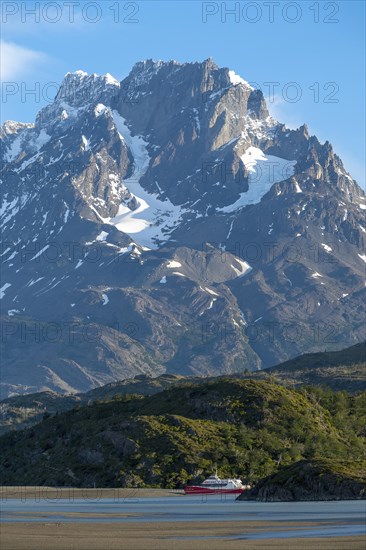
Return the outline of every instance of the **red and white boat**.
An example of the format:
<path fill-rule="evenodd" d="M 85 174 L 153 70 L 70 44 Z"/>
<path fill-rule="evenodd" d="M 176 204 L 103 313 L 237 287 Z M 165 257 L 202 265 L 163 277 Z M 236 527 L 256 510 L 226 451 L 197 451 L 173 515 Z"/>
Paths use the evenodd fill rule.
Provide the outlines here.
<path fill-rule="evenodd" d="M 206 494 L 240 494 L 251 486 L 247 485 L 244 485 L 240 479 L 221 479 L 216 475 L 211 475 L 206 479 L 199 485 L 188 485 L 184 487 L 184 492 L 189 495 Z"/>

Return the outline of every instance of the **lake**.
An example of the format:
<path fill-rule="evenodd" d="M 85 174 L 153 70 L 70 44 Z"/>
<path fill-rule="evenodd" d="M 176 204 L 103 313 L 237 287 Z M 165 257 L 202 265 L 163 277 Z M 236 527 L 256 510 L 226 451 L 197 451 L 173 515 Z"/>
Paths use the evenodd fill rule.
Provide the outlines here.
<path fill-rule="evenodd" d="M 245 534 L 242 538 L 276 538 L 365 535 L 366 501 L 296 502 L 267 503 L 257 502 L 236 501 L 233 495 L 222 496 L 174 496 L 162 498 L 135 498 L 115 499 L 111 498 L 95 499 L 81 498 L 59 499 L 2 499 L 1 504 L 1 521 L 5 523 L 24 522 L 43 522 L 48 521 L 64 523 L 105 522 L 111 523 L 118 522 L 217 522 L 221 521 L 240 522 L 246 521 L 277 522 L 275 527 L 271 526 L 263 531 L 251 534 Z M 293 531 L 281 527 L 281 523 L 288 525 L 291 521 L 298 525 Z M 240 533 L 231 536 L 237 539 L 241 537 Z M 192 537 L 186 536 L 187 541 Z"/>

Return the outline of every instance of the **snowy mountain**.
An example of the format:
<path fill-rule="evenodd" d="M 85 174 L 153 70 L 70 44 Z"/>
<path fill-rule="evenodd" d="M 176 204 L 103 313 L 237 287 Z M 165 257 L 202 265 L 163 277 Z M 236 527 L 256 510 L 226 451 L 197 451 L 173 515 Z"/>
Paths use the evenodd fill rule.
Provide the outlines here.
<path fill-rule="evenodd" d="M 0 287 L 3 334 L 2 394 L 25 393 L 49 388 L 58 391 L 85 391 L 101 384 L 142 373 L 157 374 L 164 372 L 203 375 L 264 368 L 304 352 L 343 348 L 364 338 L 361 300 L 364 296 L 366 196 L 345 169 L 329 142 L 322 144 L 303 126 L 294 131 L 270 117 L 262 94 L 229 69 L 217 67 L 210 59 L 200 63 L 139 61 L 121 83 L 109 75 L 88 75 L 81 71 L 67 74 L 53 102 L 39 112 L 33 125 L 9 121 L 1 127 L 1 179 L 2 277 Z"/>

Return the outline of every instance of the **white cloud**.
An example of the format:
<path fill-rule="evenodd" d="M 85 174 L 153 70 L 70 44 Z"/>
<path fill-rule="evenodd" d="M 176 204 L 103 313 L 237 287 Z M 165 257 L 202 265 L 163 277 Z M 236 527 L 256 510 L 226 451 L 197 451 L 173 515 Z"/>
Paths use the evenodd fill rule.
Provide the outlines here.
<path fill-rule="evenodd" d="M 42 52 L 37 51 L 20 46 L 14 43 L 3 40 L 1 40 L 1 78 L 3 82 L 6 81 L 16 80 L 32 74 L 41 64 L 47 60 L 47 55 Z"/>
<path fill-rule="evenodd" d="M 296 111 L 296 107 L 297 103 L 288 102 L 280 95 L 273 95 L 265 97 L 265 98 L 270 115 L 275 119 L 282 123 L 285 123 L 287 128 L 292 129 L 296 129 L 303 124 Z"/>

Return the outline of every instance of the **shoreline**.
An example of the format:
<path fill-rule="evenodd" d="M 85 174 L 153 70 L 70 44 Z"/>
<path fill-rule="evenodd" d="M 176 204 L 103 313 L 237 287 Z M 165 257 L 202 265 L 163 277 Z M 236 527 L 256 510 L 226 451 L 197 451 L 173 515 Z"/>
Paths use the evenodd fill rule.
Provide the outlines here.
<path fill-rule="evenodd" d="M 203 495 L 186 495 L 182 489 L 142 488 L 87 488 L 65 487 L 37 486 L 0 486 L 0 502 L 13 499 L 27 500 L 32 499 L 36 501 L 45 500 L 49 501 L 56 500 L 66 500 L 83 499 L 86 501 L 94 501 L 106 499 L 114 499 L 115 501 L 144 498 L 188 497 L 195 496 L 200 497 Z M 238 498 L 236 502 L 271 503 L 332 502 L 351 501 L 366 501 L 366 496 L 361 498 L 354 498 L 340 499 L 336 498 L 330 499 L 272 500 L 242 499 Z M 207 495 L 208 498 L 213 495 Z"/>
<path fill-rule="evenodd" d="M 183 490 L 173 489 L 147 488 L 87 488 L 65 487 L 35 486 L 0 486 L 0 502 L 13 499 L 27 500 L 32 499 L 36 501 L 45 500 L 65 500 L 84 499 L 88 501 L 107 499 L 113 499 L 117 502 L 126 499 L 151 498 L 161 498 L 177 496 L 185 496 Z"/>

